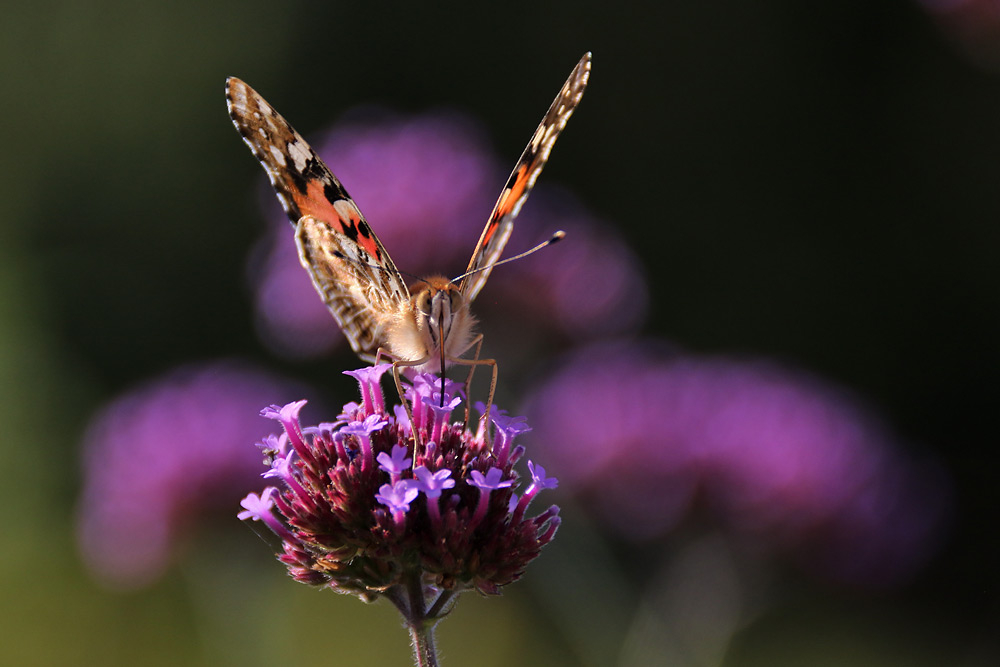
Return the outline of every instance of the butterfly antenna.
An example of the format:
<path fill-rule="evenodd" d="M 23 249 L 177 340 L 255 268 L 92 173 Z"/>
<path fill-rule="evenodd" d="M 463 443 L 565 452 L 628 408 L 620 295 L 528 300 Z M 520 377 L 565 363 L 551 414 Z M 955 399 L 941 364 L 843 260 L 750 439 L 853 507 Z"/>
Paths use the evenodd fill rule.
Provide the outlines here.
<path fill-rule="evenodd" d="M 561 230 L 554 233 L 550 238 L 543 242 L 528 250 L 511 257 L 506 258 L 488 265 L 477 268 L 467 272 L 452 279 L 451 282 L 454 283 L 471 275 L 482 271 L 489 270 L 506 263 L 521 259 L 538 251 L 562 240 L 567 234 Z"/>

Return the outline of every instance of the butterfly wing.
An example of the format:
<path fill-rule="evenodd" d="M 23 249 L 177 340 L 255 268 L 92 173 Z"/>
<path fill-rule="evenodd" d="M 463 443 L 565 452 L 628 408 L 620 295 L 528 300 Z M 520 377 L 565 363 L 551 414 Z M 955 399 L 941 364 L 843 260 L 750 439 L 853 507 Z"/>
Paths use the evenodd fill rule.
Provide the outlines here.
<path fill-rule="evenodd" d="M 582 97 L 591 69 L 591 55 L 588 51 L 580 60 L 564 84 L 535 131 L 508 180 L 490 216 L 477 245 L 460 286 L 462 292 L 469 301 L 473 300 L 485 284 L 492 269 L 479 270 L 498 261 L 513 228 L 513 222 L 547 160 L 553 145 Z"/>
<path fill-rule="evenodd" d="M 309 272 L 316 287 L 359 356 L 371 359 L 383 341 L 384 325 L 409 304 L 409 292 L 393 262 L 340 182 L 298 132 L 255 91 L 241 80 L 232 77 L 227 80 L 227 105 L 234 125 L 264 168 L 283 208 L 296 228 L 296 239 L 302 264 Z"/>
<path fill-rule="evenodd" d="M 408 292 L 397 273 L 375 263 L 372 255 L 362 246 L 340 231 L 337 226 L 307 215 L 300 220 L 297 226 L 295 238 L 302 264 L 308 271 L 317 290 L 336 319 L 356 354 L 366 360 L 373 362 L 379 347 L 386 347 L 386 335 L 389 324 L 398 318 L 409 302 Z M 338 202 L 338 208 L 345 207 L 347 201 Z"/>

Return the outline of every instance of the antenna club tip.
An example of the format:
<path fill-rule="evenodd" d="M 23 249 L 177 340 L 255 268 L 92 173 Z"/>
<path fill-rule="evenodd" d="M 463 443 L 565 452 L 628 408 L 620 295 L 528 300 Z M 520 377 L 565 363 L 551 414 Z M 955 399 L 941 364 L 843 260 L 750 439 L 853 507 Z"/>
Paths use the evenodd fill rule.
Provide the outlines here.
<path fill-rule="evenodd" d="M 566 237 L 566 231 L 559 230 L 553 234 L 549 242 L 550 244 L 558 242 L 562 240 Z"/>

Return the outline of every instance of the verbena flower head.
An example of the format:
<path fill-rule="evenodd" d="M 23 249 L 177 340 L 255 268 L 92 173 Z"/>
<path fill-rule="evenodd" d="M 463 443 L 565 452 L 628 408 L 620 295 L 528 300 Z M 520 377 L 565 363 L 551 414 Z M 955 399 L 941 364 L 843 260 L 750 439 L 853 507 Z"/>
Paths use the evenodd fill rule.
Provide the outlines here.
<path fill-rule="evenodd" d="M 440 380 L 432 375 L 418 376 L 406 394 L 412 410 L 412 425 L 403 410 L 388 412 L 378 379 L 390 366 L 386 364 L 350 373 L 358 380 L 363 400 L 346 405 L 336 423 L 302 427 L 297 416 L 303 402 L 266 408 L 261 414 L 281 422 L 284 434 L 270 439 L 265 477 L 278 483 L 244 499 L 240 518 L 263 521 L 283 543 L 278 556 L 295 580 L 372 600 L 383 594 L 396 602 L 415 584 L 436 592 L 440 601 L 468 588 L 490 595 L 519 578 L 544 545 L 552 539 L 560 523 L 555 505 L 534 516 L 525 516 L 528 502 L 542 489 L 556 485 L 540 466 L 532 464 L 519 502 L 511 502 L 523 479 L 513 468 L 525 450 L 512 444 L 515 435 L 527 429 L 523 422 L 493 413 L 497 432 L 492 449 L 481 429 L 472 430 L 463 423 L 462 397 L 454 383 L 446 383 L 443 397 Z"/>

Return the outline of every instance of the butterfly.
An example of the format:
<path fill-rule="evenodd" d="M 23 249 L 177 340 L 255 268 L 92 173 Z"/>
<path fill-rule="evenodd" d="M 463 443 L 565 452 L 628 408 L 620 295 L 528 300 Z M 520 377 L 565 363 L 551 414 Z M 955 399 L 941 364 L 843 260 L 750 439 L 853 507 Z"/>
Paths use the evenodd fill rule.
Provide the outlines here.
<path fill-rule="evenodd" d="M 439 275 L 419 279 L 412 292 L 362 213 L 337 178 L 297 131 L 251 87 L 234 76 L 226 80 L 227 109 L 237 130 L 265 170 L 281 204 L 295 228 L 295 239 L 301 262 L 356 353 L 363 360 L 376 363 L 383 354 L 391 358 L 397 386 L 402 397 L 399 367 L 414 367 L 417 371 L 443 373 L 450 364 L 470 365 L 470 377 L 476 366 L 491 365 L 493 377 L 487 406 L 491 405 L 497 377 L 496 360 L 478 358 L 483 336 L 475 333 L 476 320 L 469 309 L 498 262 L 512 231 L 514 221 L 545 164 L 554 143 L 582 97 L 591 69 L 591 53 L 583 55 L 555 98 L 528 143 L 495 204 L 472 255 L 466 272 L 454 279 Z M 537 248 L 562 238 L 559 232 Z M 475 346 L 472 360 L 461 358 Z"/>

